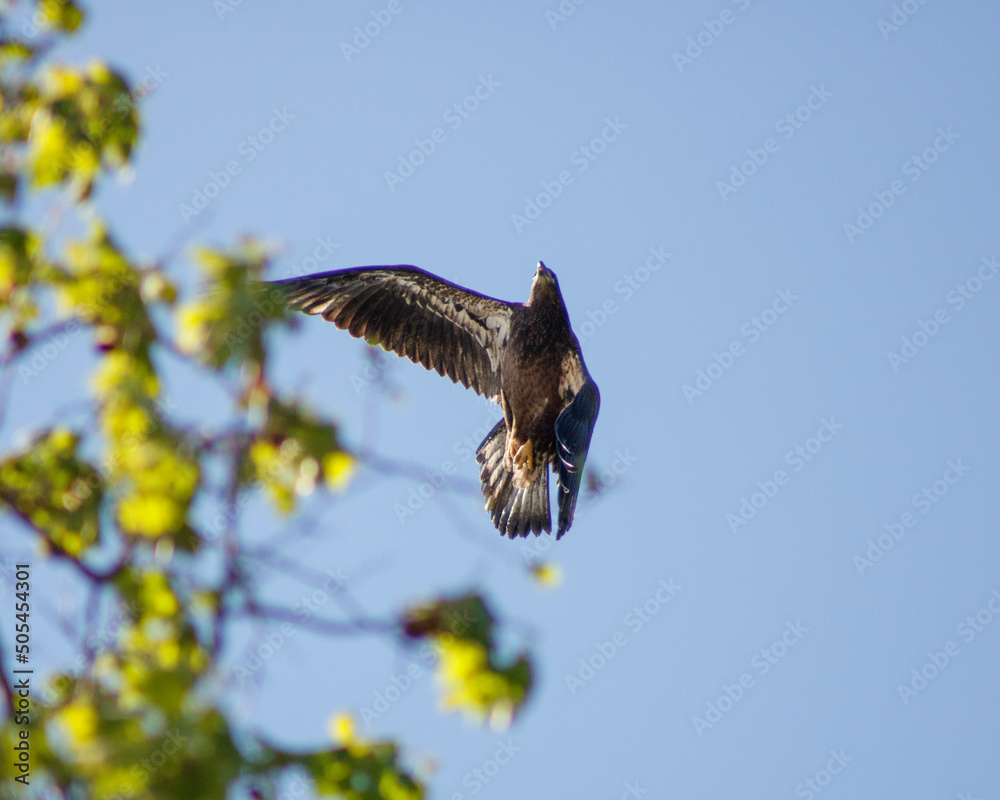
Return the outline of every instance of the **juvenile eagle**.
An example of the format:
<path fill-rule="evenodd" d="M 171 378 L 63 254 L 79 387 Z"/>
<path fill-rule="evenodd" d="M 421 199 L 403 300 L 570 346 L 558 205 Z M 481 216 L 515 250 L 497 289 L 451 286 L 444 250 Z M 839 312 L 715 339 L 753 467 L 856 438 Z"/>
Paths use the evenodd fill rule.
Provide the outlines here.
<path fill-rule="evenodd" d="M 376 266 L 333 271 L 271 283 L 282 290 L 290 307 L 321 317 L 341 328 L 451 379 L 500 404 L 504 416 L 486 437 L 476 452 L 486 506 L 498 531 L 511 537 L 551 531 L 548 483 L 549 466 L 557 472 L 559 492 L 558 540 L 571 526 L 590 440 L 599 409 L 599 391 L 584 365 L 578 340 L 573 333 L 555 274 L 539 262 L 526 303 L 509 303 L 470 291 L 413 266 Z"/>

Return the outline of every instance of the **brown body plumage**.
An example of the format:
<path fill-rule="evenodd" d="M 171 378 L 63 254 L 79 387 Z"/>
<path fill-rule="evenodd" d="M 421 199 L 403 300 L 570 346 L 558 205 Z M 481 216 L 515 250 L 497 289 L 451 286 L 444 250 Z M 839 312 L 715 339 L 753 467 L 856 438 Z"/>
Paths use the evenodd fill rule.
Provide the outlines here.
<path fill-rule="evenodd" d="M 535 281 L 528 304 L 512 310 L 510 332 L 501 363 L 502 387 L 500 400 L 508 432 L 504 467 L 513 471 L 514 487 L 525 490 L 535 481 L 539 469 L 553 462 L 557 455 L 554 428 L 556 418 L 571 397 L 566 382 L 562 380 L 563 362 L 568 354 L 579 353 L 579 346 L 569 327 L 568 317 L 557 289 L 551 281 Z"/>

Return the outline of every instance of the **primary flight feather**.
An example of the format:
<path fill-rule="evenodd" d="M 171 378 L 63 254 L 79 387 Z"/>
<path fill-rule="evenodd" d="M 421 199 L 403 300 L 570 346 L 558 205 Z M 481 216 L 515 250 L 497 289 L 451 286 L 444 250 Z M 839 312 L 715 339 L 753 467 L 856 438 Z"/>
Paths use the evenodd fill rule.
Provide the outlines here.
<path fill-rule="evenodd" d="M 510 303 L 476 293 L 412 266 L 381 266 L 346 269 L 273 282 L 291 307 L 333 322 L 337 327 L 435 371 L 500 404 L 504 416 L 479 446 L 476 455 L 487 508 L 498 531 L 510 537 L 551 531 L 548 482 L 549 467 L 556 471 L 559 497 L 558 539 L 572 524 L 586 456 L 600 404 L 599 393 L 584 364 L 578 340 L 573 334 L 555 274 L 539 262 L 526 303 Z"/>

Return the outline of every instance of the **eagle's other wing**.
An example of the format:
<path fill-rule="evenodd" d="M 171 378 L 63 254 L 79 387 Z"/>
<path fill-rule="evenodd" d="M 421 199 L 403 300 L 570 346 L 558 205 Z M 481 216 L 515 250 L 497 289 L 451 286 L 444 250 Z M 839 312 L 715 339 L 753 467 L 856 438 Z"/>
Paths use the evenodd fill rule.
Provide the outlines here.
<path fill-rule="evenodd" d="M 309 314 L 318 314 L 351 334 L 392 351 L 494 400 L 499 400 L 500 386 L 499 371 L 502 349 L 507 339 L 511 312 L 516 305 L 485 296 L 446 281 L 416 267 L 401 265 L 347 269 L 273 282 L 268 285 L 282 289 L 290 306 Z"/>
<path fill-rule="evenodd" d="M 600 405 L 600 396 L 596 385 L 588 376 L 570 404 L 565 407 L 556 419 L 555 430 L 559 460 L 558 467 L 559 501 L 559 519 L 557 539 L 561 537 L 570 526 L 573 520 L 576 502 L 582 478 L 584 465 Z"/>

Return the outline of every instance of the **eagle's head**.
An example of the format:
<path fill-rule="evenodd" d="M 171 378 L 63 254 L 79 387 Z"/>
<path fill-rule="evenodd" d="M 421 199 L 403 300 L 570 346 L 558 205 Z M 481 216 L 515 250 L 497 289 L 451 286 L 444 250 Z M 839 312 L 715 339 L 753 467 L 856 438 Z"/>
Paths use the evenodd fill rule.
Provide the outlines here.
<path fill-rule="evenodd" d="M 540 261 L 535 272 L 527 305 L 536 306 L 547 301 L 562 304 L 561 294 L 555 273 L 550 270 Z"/>

